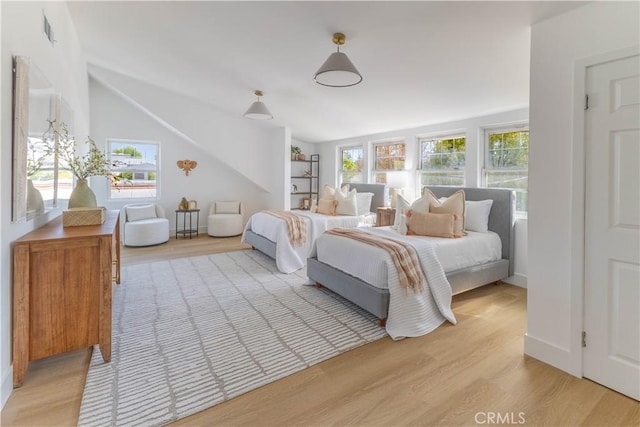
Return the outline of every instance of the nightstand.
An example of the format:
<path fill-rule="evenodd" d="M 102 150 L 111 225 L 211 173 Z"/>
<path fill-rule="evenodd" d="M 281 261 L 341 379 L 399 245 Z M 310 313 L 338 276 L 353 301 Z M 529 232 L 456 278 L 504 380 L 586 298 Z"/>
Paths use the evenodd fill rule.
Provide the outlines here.
<path fill-rule="evenodd" d="M 378 207 L 376 211 L 376 227 L 385 226 L 389 226 L 394 224 L 395 218 L 396 209 L 389 207 Z"/>

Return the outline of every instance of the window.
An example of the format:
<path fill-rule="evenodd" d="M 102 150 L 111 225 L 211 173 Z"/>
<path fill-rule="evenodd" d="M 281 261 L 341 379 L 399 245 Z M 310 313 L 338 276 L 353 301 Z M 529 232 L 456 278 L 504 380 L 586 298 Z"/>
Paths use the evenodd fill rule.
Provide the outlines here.
<path fill-rule="evenodd" d="M 492 188 L 504 188 L 516 190 L 516 212 L 526 214 L 528 206 L 527 194 L 528 186 L 528 164 L 529 142 L 529 129 L 501 129 L 499 130 L 487 130 L 485 134 L 486 146 L 485 167 L 483 173 L 483 185 Z"/>
<path fill-rule="evenodd" d="M 364 150 L 362 146 L 357 146 L 353 147 L 347 147 L 341 148 L 341 161 L 342 161 L 339 173 L 339 183 L 363 183 L 363 173 L 362 173 L 364 166 Z"/>
<path fill-rule="evenodd" d="M 446 136 L 448 137 L 426 138 L 419 139 L 420 155 L 420 163 L 418 172 L 419 176 L 420 188 L 432 185 L 465 186 L 465 156 L 466 138 L 463 136 Z"/>
<path fill-rule="evenodd" d="M 159 170 L 159 144 L 155 143 L 121 140 L 108 140 L 108 149 L 114 177 L 109 188 L 109 199 L 153 199 L 158 198 Z"/>
<path fill-rule="evenodd" d="M 396 141 L 395 142 L 391 142 L 376 144 L 373 146 L 374 150 L 374 159 L 373 182 L 378 183 L 387 183 L 388 179 L 387 172 L 394 171 L 400 171 L 405 169 L 405 141 Z"/>

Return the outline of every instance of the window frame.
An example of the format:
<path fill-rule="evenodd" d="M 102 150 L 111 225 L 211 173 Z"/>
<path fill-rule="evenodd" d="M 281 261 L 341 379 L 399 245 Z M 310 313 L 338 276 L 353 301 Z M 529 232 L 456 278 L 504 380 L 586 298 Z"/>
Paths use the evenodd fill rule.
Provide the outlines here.
<path fill-rule="evenodd" d="M 468 138 L 466 132 L 462 131 L 452 131 L 452 132 L 433 134 L 435 135 L 422 135 L 416 136 L 417 156 L 416 181 L 417 182 L 416 189 L 421 193 L 423 185 L 422 182 L 422 173 L 429 172 L 433 174 L 449 174 L 455 171 L 462 171 L 462 177 L 463 181 L 461 185 L 447 184 L 448 186 L 465 187 L 467 182 L 467 146 Z M 454 139 L 460 139 L 460 137 L 464 139 L 465 148 L 464 153 L 465 158 L 463 167 L 458 169 L 454 168 L 442 169 L 427 169 L 423 168 L 422 146 L 423 142 L 430 141 L 438 141 Z"/>
<path fill-rule="evenodd" d="M 354 181 L 348 181 L 354 183 L 366 183 L 366 178 L 367 156 L 365 144 L 357 144 L 353 145 L 338 146 L 338 163 L 337 172 L 338 184 L 344 183 L 343 177 L 345 172 L 351 172 L 343 170 L 343 161 L 344 151 L 356 149 L 360 149 L 362 152 L 362 166 L 359 171 L 361 178 L 360 182 Z"/>
<path fill-rule="evenodd" d="M 480 187 L 485 188 L 507 188 L 505 187 L 490 187 L 487 185 L 488 179 L 488 173 L 497 172 L 526 173 L 527 180 L 529 176 L 529 152 L 527 155 L 527 168 L 509 167 L 489 167 L 490 161 L 490 146 L 489 148 L 490 136 L 493 134 L 502 134 L 516 132 L 530 132 L 529 126 L 528 122 L 521 122 L 503 126 L 487 127 L 483 129 L 483 137 L 482 148 L 483 152 L 482 157 L 483 160 L 480 172 Z M 528 216 L 528 210 L 516 210 L 516 217 L 525 218 Z M 530 146 L 530 139 L 527 149 L 529 150 Z M 528 185 L 526 192 L 528 200 Z M 516 188 L 510 188 L 513 190 L 517 192 Z"/>
<path fill-rule="evenodd" d="M 110 161 L 112 161 L 112 143 L 133 145 L 152 145 L 156 147 L 155 172 L 155 197 L 112 197 L 112 186 L 110 180 L 107 181 L 106 190 L 107 201 L 134 202 L 157 201 L 161 199 L 161 145 L 159 141 L 126 139 L 118 138 L 106 138 L 106 150 Z M 124 185 L 120 191 L 126 190 Z"/>

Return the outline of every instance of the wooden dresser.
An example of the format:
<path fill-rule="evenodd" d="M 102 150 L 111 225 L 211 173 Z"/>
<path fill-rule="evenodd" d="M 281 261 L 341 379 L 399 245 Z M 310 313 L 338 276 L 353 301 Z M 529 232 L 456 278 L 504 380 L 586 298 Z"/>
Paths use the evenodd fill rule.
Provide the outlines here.
<path fill-rule="evenodd" d="M 120 281 L 119 211 L 108 211 L 105 222 L 101 225 L 62 227 L 62 216 L 16 240 L 13 246 L 13 374 L 14 388 L 22 385 L 28 367 L 29 361 L 97 344 L 105 361 L 111 360 L 112 281 Z"/>

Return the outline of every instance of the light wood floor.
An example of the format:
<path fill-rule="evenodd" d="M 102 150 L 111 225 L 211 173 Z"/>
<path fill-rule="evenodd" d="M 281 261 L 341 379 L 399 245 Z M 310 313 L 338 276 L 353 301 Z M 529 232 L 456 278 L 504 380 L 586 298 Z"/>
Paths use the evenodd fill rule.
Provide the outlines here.
<path fill-rule="evenodd" d="M 640 403 L 587 380 L 577 378 L 523 355 L 523 337 L 526 326 L 526 290 L 509 285 L 491 285 L 454 297 L 453 308 L 459 323 L 455 326 L 446 324 L 426 336 L 394 342 L 386 338 L 345 353 L 281 380 L 255 390 L 175 423 L 188 426 L 231 425 L 261 426 L 270 425 L 349 425 L 372 426 L 424 425 L 487 425 L 501 417 L 502 424 L 523 424 L 531 426 L 640 426 Z M 2 412 L 1 426 L 70 426 L 76 424 L 90 355 L 88 350 L 80 350 L 30 363 L 24 385 L 13 393 Z M 201 236 L 193 241 L 175 240 L 155 248 L 123 249 L 123 264 L 242 249 L 239 238 L 216 239 Z"/>

